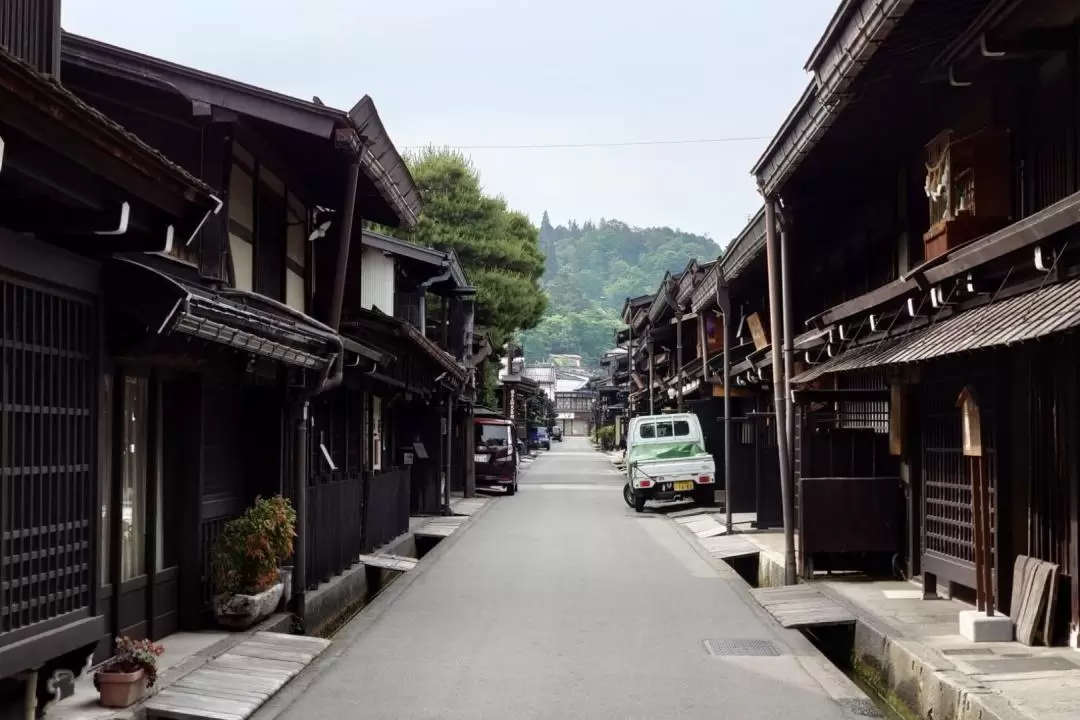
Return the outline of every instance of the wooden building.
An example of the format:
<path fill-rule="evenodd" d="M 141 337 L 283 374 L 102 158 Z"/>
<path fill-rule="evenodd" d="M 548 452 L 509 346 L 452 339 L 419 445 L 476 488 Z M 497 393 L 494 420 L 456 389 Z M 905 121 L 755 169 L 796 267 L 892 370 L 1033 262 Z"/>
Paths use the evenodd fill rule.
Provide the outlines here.
<path fill-rule="evenodd" d="M 1062 576 L 1054 641 L 1076 644 L 1080 628 L 1080 466 L 1074 441 L 1078 409 L 1075 329 L 1080 323 L 1077 240 L 1080 217 L 1080 87 L 1077 83 L 1080 9 L 1073 2 L 904 2 L 888 13 L 868 13 L 869 0 L 848 14 L 840 10 L 807 65 L 815 78 L 754 170 L 777 220 L 770 229 L 790 263 L 783 289 L 794 320 L 784 347 L 797 421 L 792 460 L 798 485 L 800 548 L 804 575 L 826 566 L 859 566 L 868 557 L 893 558 L 894 570 L 921 579 L 928 594 L 945 588 L 956 597 L 971 597 L 977 556 L 994 563 L 993 588 L 1000 608 L 1010 603 L 1014 559 L 1021 554 L 1057 564 Z M 966 457 L 958 398 L 964 390 L 977 396 L 980 416 L 978 473 Z M 987 477 L 990 525 L 985 544 L 976 544 L 972 477 Z"/>
<path fill-rule="evenodd" d="M 454 256 L 360 230 L 366 221 L 407 231 L 420 213 L 420 196 L 368 97 L 347 112 L 290 98 L 59 31 L 59 2 L 3 16 L 0 61 L 0 187 L 5 209 L 0 215 L 0 470 L 3 575 L 0 674 L 4 694 L 30 676 L 43 687 L 57 670 L 79 671 L 89 658 L 106 658 L 115 635 L 157 638 L 210 623 L 209 552 L 221 528 L 260 495 L 281 493 L 294 499 L 299 517 L 292 609 L 303 618 L 306 591 L 349 567 L 360 552 L 407 530 L 409 512 L 439 512 L 450 483 L 469 487 L 473 374 L 472 292 Z"/>

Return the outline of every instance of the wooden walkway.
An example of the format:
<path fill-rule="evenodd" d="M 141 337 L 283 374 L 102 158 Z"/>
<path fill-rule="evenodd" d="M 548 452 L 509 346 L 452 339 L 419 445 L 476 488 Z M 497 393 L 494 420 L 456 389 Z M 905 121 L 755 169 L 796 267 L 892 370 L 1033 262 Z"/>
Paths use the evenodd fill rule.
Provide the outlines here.
<path fill-rule="evenodd" d="M 761 606 L 775 618 L 784 628 L 793 628 L 854 623 L 856 618 L 842 605 L 826 596 L 811 585 L 794 585 L 784 587 L 751 589 L 751 593 Z"/>
<path fill-rule="evenodd" d="M 244 720 L 253 714 L 263 703 L 316 658 L 331 642 L 325 639 L 276 633 L 258 632 L 245 641 L 190 673 L 151 697 L 145 704 L 146 718 L 167 718 L 171 720 Z"/>
<path fill-rule="evenodd" d="M 452 501 L 451 505 L 451 509 L 455 516 L 470 516 L 474 514 L 478 511 L 491 500 L 491 498 L 477 497 L 475 498 L 465 498 Z"/>
<path fill-rule="evenodd" d="M 414 535 L 418 536 L 435 537 L 443 538 L 448 536 L 458 529 L 468 520 L 468 516 L 452 516 L 448 517 L 435 518 L 424 524 L 414 530 Z"/>

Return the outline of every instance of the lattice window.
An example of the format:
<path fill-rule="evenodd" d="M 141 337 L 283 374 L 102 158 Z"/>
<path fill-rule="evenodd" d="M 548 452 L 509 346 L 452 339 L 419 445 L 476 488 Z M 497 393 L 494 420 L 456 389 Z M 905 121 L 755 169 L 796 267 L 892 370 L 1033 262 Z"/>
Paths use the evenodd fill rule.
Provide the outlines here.
<path fill-rule="evenodd" d="M 974 554 L 971 482 L 967 462 L 962 453 L 960 415 L 956 400 L 965 382 L 970 382 L 977 370 L 969 367 L 963 375 L 926 371 L 921 386 L 921 411 L 924 497 L 924 551 L 974 566 Z M 995 537 L 996 519 L 995 405 L 991 382 L 981 382 L 978 386 L 983 433 L 983 447 L 990 488 L 991 538 Z"/>
<path fill-rule="evenodd" d="M 92 537 L 95 500 L 96 394 L 99 377 L 96 366 L 97 323 L 94 303 L 0 277 L 0 510 L 0 633 L 17 630 L 89 606 L 92 592 Z"/>

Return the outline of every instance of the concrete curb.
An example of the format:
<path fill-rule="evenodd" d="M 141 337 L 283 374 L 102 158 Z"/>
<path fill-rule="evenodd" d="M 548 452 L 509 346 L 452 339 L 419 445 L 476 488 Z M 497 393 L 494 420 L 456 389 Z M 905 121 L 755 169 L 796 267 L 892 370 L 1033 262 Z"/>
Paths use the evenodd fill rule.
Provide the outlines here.
<path fill-rule="evenodd" d="M 727 582 L 739 598 L 763 623 L 770 630 L 774 637 L 789 648 L 799 664 L 822 689 L 826 695 L 837 703 L 845 717 L 865 719 L 867 706 L 873 704 L 869 697 L 849 678 L 821 653 L 809 640 L 796 630 L 784 628 L 767 612 L 760 605 L 750 593 L 751 587 L 732 567 L 722 560 L 713 557 L 697 542 L 697 538 L 686 526 L 664 516 L 666 521 L 675 526 L 680 534 L 699 556 L 718 572 L 722 580 Z"/>
<path fill-rule="evenodd" d="M 847 609 L 856 618 L 853 660 L 862 666 L 857 670 L 870 684 L 891 695 L 920 717 L 936 720 L 1031 720 L 1030 716 L 1018 710 L 1004 697 L 960 671 L 942 654 L 905 634 L 882 619 L 870 614 L 827 586 L 814 583 L 818 590 Z M 752 534 L 745 534 L 746 538 L 759 548 L 760 576 L 766 578 L 782 577 L 783 557 L 755 541 Z"/>
<path fill-rule="evenodd" d="M 379 593 L 376 598 L 340 629 L 332 639 L 332 644 L 288 684 L 261 706 L 249 720 L 271 720 L 278 717 L 303 696 L 320 674 L 357 642 L 408 589 L 463 537 L 497 503 L 490 501 L 465 521 L 460 528 L 440 542 L 418 562 L 415 568 L 407 572 Z"/>

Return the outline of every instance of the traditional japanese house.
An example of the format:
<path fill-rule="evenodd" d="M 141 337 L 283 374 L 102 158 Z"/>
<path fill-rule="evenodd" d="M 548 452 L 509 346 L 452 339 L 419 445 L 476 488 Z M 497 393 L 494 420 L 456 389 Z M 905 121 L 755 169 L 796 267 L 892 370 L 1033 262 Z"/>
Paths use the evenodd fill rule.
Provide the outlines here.
<path fill-rule="evenodd" d="M 322 484 L 331 426 L 310 408 L 313 399 L 332 390 L 338 399 L 350 368 L 396 361 L 395 351 L 340 334 L 342 314 L 362 293 L 360 230 L 365 220 L 408 229 L 420 211 L 419 196 L 370 99 L 364 98 L 349 112 L 291 98 L 66 33 L 62 45 L 63 72 L 72 92 L 205 181 L 222 207 L 195 234 L 177 235 L 157 252 L 109 258 L 102 269 L 108 340 L 102 367 L 102 466 L 103 528 L 101 570 L 95 578 L 107 622 L 98 655 L 108 652 L 111 633 L 158 638 L 178 628 L 200 628 L 210 621 L 210 552 L 221 528 L 260 495 L 283 494 L 294 499 L 298 513 L 293 610 L 303 616 L 305 589 L 360 552 L 363 498 L 354 475 L 337 476 L 341 510 L 332 523 L 308 504 L 308 490 Z M 343 454 L 329 454 L 344 474 L 358 470 Z M 311 535 L 311 528 L 333 533 L 333 545 Z"/>
<path fill-rule="evenodd" d="M 533 398 L 541 394 L 541 390 L 537 381 L 524 375 L 525 361 L 520 348 L 509 343 L 506 347 L 506 355 L 501 361 L 497 392 L 499 404 L 503 416 L 513 421 L 520 441 L 526 442 L 528 437 L 528 415 L 529 405 Z"/>
<path fill-rule="evenodd" d="M 709 451 L 713 454 L 717 469 L 717 477 L 732 512 L 753 514 L 755 526 L 765 528 L 781 525 L 779 460 L 776 445 L 776 426 L 770 370 L 772 359 L 768 317 L 764 249 L 764 213 L 759 211 L 727 246 L 721 259 L 709 265 L 691 289 L 685 301 L 700 323 L 697 344 L 698 357 L 686 377 L 693 377 L 699 389 L 689 407 L 701 418 Z"/>
<path fill-rule="evenodd" d="M 556 391 L 556 408 L 558 424 L 564 437 L 577 436 L 587 436 L 591 434 L 593 423 L 592 411 L 596 393 L 584 388 L 573 390 Z"/>
<path fill-rule="evenodd" d="M 1080 322 L 1075 241 L 1080 220 L 1080 87 L 1077 83 L 1080 7 L 1071 2 L 899 2 L 887 13 L 868 12 L 869 2 L 844 4 L 808 63 L 816 78 L 754 170 L 776 220 L 769 229 L 790 261 L 785 303 L 823 344 L 795 361 L 795 332 L 787 336 L 800 438 L 796 445 L 803 571 L 868 554 L 895 558 L 896 569 L 922 579 L 928 594 L 943 586 L 959 598 L 975 589 L 978 560 L 994 567 L 990 586 L 999 607 L 1009 608 L 1014 558 L 1022 554 L 1057 564 L 1064 577 L 1055 604 L 1060 613 L 1051 640 L 1076 642 L 1080 626 L 1080 474 L 1075 441 L 1078 408 L 1075 328 Z M 985 542 L 977 543 L 973 496 L 978 479 L 985 478 L 990 517 Z M 966 439 L 961 432 L 962 412 L 975 398 L 981 421 Z"/>
<path fill-rule="evenodd" d="M 396 359 L 390 364 L 363 363 L 346 371 L 346 388 L 356 396 L 351 402 L 364 411 L 338 408 L 334 433 L 342 452 L 370 474 L 373 482 L 368 515 L 390 514 L 397 518 L 396 525 L 368 538 L 369 549 L 407 530 L 409 514 L 438 514 L 447 509 L 452 476 L 463 488 L 472 457 L 471 431 L 475 386 L 471 369 L 474 289 L 469 286 L 456 255 L 365 230 L 363 237 L 360 294 L 346 303 L 343 331 L 347 340 L 365 341 L 391 352 Z M 366 437 L 367 449 L 347 450 L 356 437 Z M 379 512 L 379 502 L 387 503 L 387 513 Z M 386 488 L 385 497 L 375 492 Z"/>
<path fill-rule="evenodd" d="M 172 391 L 137 371 L 118 373 L 118 354 L 130 338 L 170 333 L 176 352 L 260 358 L 271 352 L 287 353 L 320 371 L 337 351 L 330 335 L 271 309 L 249 308 L 242 299 L 188 289 L 183 281 L 169 282 L 171 297 L 139 296 L 114 282 L 140 261 L 185 252 L 200 243 L 200 228 L 218 222 L 223 206 L 217 191 L 81 100 L 61 83 L 59 2 L 6 3 L 0 25 L 0 522 L 0 701 L 22 704 L 24 688 L 44 690 L 55 675 L 68 676 L 82 668 L 97 646 L 104 653 L 114 633 L 165 633 L 178 624 L 182 547 L 177 541 L 176 513 L 163 514 L 162 508 L 177 500 L 182 486 L 164 482 L 164 450 L 184 416 L 163 419 L 162 400 Z M 114 302 L 122 294 L 160 312 L 150 328 L 132 326 Z"/>

